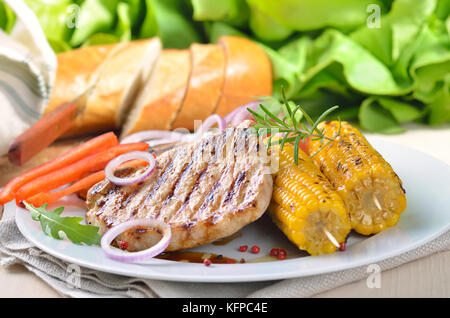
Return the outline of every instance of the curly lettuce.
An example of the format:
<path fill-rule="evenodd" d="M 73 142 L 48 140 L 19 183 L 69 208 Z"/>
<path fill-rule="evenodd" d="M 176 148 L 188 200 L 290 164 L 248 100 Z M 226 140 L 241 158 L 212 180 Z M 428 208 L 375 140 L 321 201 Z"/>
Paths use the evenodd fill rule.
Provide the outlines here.
<path fill-rule="evenodd" d="M 450 2 L 446 0 L 314 0 L 109 0 L 24 0 L 37 15 L 52 47 L 59 52 L 82 46 L 117 42 L 159 36 L 165 48 L 186 48 L 195 42 L 216 42 L 221 35 L 235 35 L 247 37 L 257 42 L 270 58 L 273 70 L 274 97 L 279 97 L 283 89 L 289 98 L 303 105 L 310 112 L 320 114 L 326 106 L 338 103 L 342 106 L 336 114 L 345 119 L 357 121 L 363 129 L 383 133 L 396 133 L 404 131 L 403 124 L 412 121 L 433 125 L 439 125 L 450 121 Z M 0 28 L 10 32 L 14 24 L 14 14 L 0 1 Z"/>

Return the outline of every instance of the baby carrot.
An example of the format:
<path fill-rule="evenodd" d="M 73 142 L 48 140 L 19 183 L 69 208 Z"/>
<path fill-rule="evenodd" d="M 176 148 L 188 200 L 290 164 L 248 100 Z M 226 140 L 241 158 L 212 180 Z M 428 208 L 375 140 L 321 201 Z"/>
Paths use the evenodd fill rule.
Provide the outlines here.
<path fill-rule="evenodd" d="M 115 134 L 111 132 L 109 132 L 94 138 L 80 145 L 75 147 L 67 152 L 62 154 L 50 161 L 34 168 L 14 178 L 4 187 L 0 193 L 0 204 L 4 204 L 14 199 L 15 193 L 20 188 L 29 182 L 40 177 L 74 163 L 88 156 L 112 147 L 118 145 L 118 140 Z"/>
<path fill-rule="evenodd" d="M 91 174 L 83 178 L 69 186 L 63 189 L 57 191 L 51 192 L 41 192 L 37 194 L 26 200 L 28 203 L 32 204 L 37 207 L 39 207 L 46 203 L 50 205 L 63 197 L 83 190 L 87 190 L 97 183 L 101 181 L 105 178 L 104 170 L 102 170 Z M 131 167 L 143 166 L 148 164 L 145 160 L 134 160 L 133 161 L 127 162 L 121 165 L 120 168 Z"/>
<path fill-rule="evenodd" d="M 39 207 L 46 203 L 49 205 L 65 196 L 69 195 L 75 192 L 91 187 L 105 178 L 105 174 L 103 170 L 101 170 L 86 177 L 74 183 L 68 187 L 62 189 L 57 191 L 51 192 L 41 192 L 27 199 L 26 201 L 34 206 Z"/>
<path fill-rule="evenodd" d="M 130 143 L 128 144 L 121 144 L 111 148 L 84 158 L 79 161 L 43 176 L 37 178 L 26 184 L 17 191 L 15 196 L 17 204 L 27 199 L 36 194 L 42 192 L 47 192 L 82 178 L 86 172 L 94 172 L 105 168 L 109 161 L 121 154 L 133 151 L 145 151 L 148 147 L 148 143 Z"/>

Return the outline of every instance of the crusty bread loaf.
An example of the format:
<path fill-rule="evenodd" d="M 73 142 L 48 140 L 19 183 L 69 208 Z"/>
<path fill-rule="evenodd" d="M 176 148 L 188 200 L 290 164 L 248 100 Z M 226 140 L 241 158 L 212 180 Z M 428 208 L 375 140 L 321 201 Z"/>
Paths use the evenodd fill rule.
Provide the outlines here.
<path fill-rule="evenodd" d="M 168 49 L 163 51 L 155 67 L 155 69 L 150 79 L 140 92 L 123 126 L 122 133 L 122 137 L 138 131 L 150 129 L 168 130 L 176 115 L 180 109 L 185 95 L 190 74 L 191 66 L 190 50 L 184 50 Z"/>
<path fill-rule="evenodd" d="M 95 84 L 95 88 L 88 98 L 83 114 L 77 118 L 75 125 L 64 136 L 73 136 L 119 128 L 125 115 L 128 111 L 131 103 L 134 99 L 136 94 L 143 84 L 148 81 L 153 67 L 161 52 L 161 44 L 158 38 L 121 43 L 108 46 L 108 53 L 102 56 L 101 63 L 96 63 L 96 67 L 92 65 L 93 70 L 85 70 L 91 72 L 90 82 Z M 87 52 L 86 55 L 93 55 L 98 58 L 93 52 L 99 51 L 98 47 L 94 46 L 71 51 L 72 56 L 78 56 L 79 51 Z M 84 80 L 80 86 L 73 90 L 75 96 L 81 94 L 88 85 L 88 81 Z M 57 79 L 54 91 L 60 94 L 65 89 L 60 85 L 65 82 Z M 59 68 L 64 68 L 67 63 L 74 63 L 66 58 L 60 62 Z M 91 64 L 90 60 L 86 59 L 83 63 Z"/>
<path fill-rule="evenodd" d="M 253 100 L 258 96 L 272 95 L 272 74 L 270 61 L 262 49 L 254 42 L 245 38 L 230 36 L 220 37 L 218 44 L 192 44 L 190 49 L 181 50 L 171 49 L 161 50 L 161 41 L 156 38 L 117 44 L 93 46 L 58 54 L 58 66 L 56 79 L 47 112 L 64 103 L 71 101 L 85 91 L 91 84 L 95 83 L 95 88 L 89 97 L 83 114 L 78 117 L 74 126 L 63 136 L 72 136 L 122 128 L 122 137 L 138 131 L 152 129 L 169 130 L 177 128 L 186 128 L 194 130 L 194 120 L 202 120 L 215 113 L 224 116 L 239 106 Z"/>
<path fill-rule="evenodd" d="M 262 49 L 254 42 L 246 38 L 234 36 L 224 36 L 219 39 L 219 44 L 222 45 L 225 51 L 226 62 L 225 79 L 221 98 L 215 112 L 221 116 L 224 116 L 236 108 L 258 98 L 258 96 L 268 96 L 272 94 L 272 72 L 270 60 Z"/>
<path fill-rule="evenodd" d="M 112 45 L 101 45 L 83 48 L 75 50 L 57 54 L 57 61 L 58 65 L 56 75 L 55 83 L 51 93 L 50 99 L 44 113 L 50 112 L 61 105 L 74 99 L 88 88 L 89 84 L 95 80 L 98 68 L 115 47 L 113 43 Z"/>
<path fill-rule="evenodd" d="M 194 130 L 194 120 L 203 120 L 214 112 L 220 97 L 224 80 L 225 62 L 225 56 L 223 48 L 219 45 L 213 44 L 192 44 L 190 48 L 191 52 L 192 68 L 186 95 L 180 111 L 171 125 L 170 129 L 181 128 L 186 128 L 190 130 Z"/>
<path fill-rule="evenodd" d="M 161 41 L 157 38 L 153 38 L 149 40 L 132 41 L 119 52 L 110 59 L 109 65 L 105 67 L 104 74 L 106 90 L 110 87 L 117 91 L 119 87 L 115 82 L 123 81 L 120 89 L 122 92 L 118 110 L 114 111 L 116 127 L 119 128 L 125 119 L 125 116 L 128 112 L 130 107 L 134 101 L 137 94 L 145 83 L 149 80 L 153 69 L 160 55 L 162 47 Z M 99 82 L 99 89 L 103 83 L 101 78 Z M 108 96 L 108 92 L 106 91 L 101 95 Z"/>

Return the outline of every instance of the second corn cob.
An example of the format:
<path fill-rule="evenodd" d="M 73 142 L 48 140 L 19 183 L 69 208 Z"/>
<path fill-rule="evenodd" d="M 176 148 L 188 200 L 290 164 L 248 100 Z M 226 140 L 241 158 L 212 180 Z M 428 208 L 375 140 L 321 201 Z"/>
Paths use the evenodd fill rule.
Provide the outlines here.
<path fill-rule="evenodd" d="M 273 220 L 289 239 L 301 249 L 306 251 L 313 255 L 335 252 L 337 247 L 344 242 L 351 228 L 348 212 L 340 196 L 333 190 L 331 185 L 309 157 L 303 151 L 299 150 L 299 160 L 298 165 L 294 164 L 293 148 L 292 144 L 285 144 L 282 151 L 279 146 L 273 146 L 271 151 L 278 151 L 280 156 L 280 165 L 279 170 L 274 177 L 274 190 L 269 210 Z"/>
<path fill-rule="evenodd" d="M 330 121 L 319 124 L 318 128 L 324 131 L 325 135 L 330 138 L 337 137 L 324 147 L 319 140 L 311 141 L 311 153 L 317 152 L 313 158 L 321 170 L 344 200 L 349 211 L 352 226 L 358 233 L 366 235 L 377 233 L 396 224 L 401 214 L 406 209 L 406 198 L 402 183 L 391 167 L 355 127 L 346 122 Z"/>

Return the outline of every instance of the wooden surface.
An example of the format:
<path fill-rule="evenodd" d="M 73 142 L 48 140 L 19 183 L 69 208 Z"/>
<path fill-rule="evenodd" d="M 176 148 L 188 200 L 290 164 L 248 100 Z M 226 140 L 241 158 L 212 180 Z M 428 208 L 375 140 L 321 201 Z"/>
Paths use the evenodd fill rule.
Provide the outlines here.
<path fill-rule="evenodd" d="M 380 280 L 380 288 L 369 288 L 366 279 L 339 287 L 317 295 L 314 297 L 446 297 L 450 297 L 450 251 L 439 253 L 408 263 L 396 268 L 381 273 Z M 420 126 L 410 125 L 408 133 L 394 136 L 379 136 L 386 140 L 420 150 L 433 156 L 450 165 L 450 124 L 436 129 L 424 128 Z M 5 268 L 0 266 L 0 286 L 7 286 L 7 288 L 0 288 L 0 297 L 61 297 L 57 292 L 20 264 Z M 71 140 L 69 141 L 61 142 L 39 154 L 38 158 L 29 163 L 28 168 L 43 160 L 48 160 L 81 140 Z M 4 185 L 9 179 L 23 170 L 12 167 L 4 159 L 0 159 L 0 186 Z M 450 213 L 450 207 L 443 207 Z"/>

